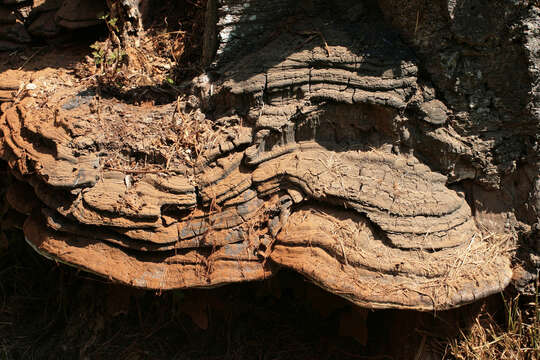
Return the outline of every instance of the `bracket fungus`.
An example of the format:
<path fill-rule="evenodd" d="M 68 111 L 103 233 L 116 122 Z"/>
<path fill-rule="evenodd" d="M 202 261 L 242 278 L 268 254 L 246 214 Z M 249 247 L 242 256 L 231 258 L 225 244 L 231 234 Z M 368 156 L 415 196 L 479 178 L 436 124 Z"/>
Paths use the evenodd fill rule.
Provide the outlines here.
<path fill-rule="evenodd" d="M 28 216 L 23 228 L 28 241 L 40 254 L 128 285 L 149 289 L 205 287 L 267 278 L 284 266 L 295 270 L 324 289 L 364 307 L 427 310 L 455 308 L 505 289 L 512 277 L 509 255 L 481 233 L 462 188 L 448 179 L 449 172 L 429 161 L 438 154 L 426 154 L 421 131 L 433 132 L 449 146 L 464 147 L 448 124 L 450 111 L 443 98 L 436 98 L 415 54 L 392 29 L 375 3 L 368 1 L 360 8 L 334 19 L 335 11 L 356 1 L 336 1 L 336 10 L 312 0 L 291 10 L 289 1 L 253 1 L 209 0 L 203 51 L 209 71 L 185 87 L 198 105 L 188 112 L 176 103 L 145 107 L 99 96 L 80 85 L 59 87 L 43 107 L 34 97 L 2 106 L 0 156 L 7 161 L 16 179 L 7 194 L 12 207 Z"/>

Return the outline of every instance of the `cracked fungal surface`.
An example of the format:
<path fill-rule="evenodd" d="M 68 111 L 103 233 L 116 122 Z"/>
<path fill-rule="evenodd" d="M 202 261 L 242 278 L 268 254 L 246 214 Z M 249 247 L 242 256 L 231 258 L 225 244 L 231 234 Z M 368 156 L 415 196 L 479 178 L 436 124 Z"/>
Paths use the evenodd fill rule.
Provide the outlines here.
<path fill-rule="evenodd" d="M 417 127 L 427 127 L 451 148 L 470 151 L 447 124 L 451 112 L 420 73 L 418 59 L 389 26 L 375 3 L 305 1 L 293 6 L 287 1 L 248 1 L 219 0 L 209 2 L 205 43 L 209 72 L 193 80 L 188 94 L 176 103 L 146 107 L 98 97 L 82 85 L 59 85 L 55 93 L 46 95 L 47 107 L 37 97 L 3 105 L 1 156 L 7 160 L 16 178 L 7 195 L 12 207 L 28 216 L 23 228 L 28 241 L 40 254 L 133 286 L 151 289 L 210 287 L 233 282 L 264 279 L 285 266 L 297 271 L 323 288 L 364 307 L 430 310 L 456 307 L 500 291 L 511 281 L 512 273 L 506 248 L 481 232 L 463 193 L 427 160 L 437 154 L 423 154 Z"/>

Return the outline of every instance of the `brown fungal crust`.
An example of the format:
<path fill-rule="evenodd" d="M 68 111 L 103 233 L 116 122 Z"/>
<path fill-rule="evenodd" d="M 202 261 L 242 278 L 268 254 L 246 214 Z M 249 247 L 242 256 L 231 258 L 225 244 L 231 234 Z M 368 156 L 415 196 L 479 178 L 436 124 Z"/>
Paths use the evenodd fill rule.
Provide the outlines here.
<path fill-rule="evenodd" d="M 81 87 L 61 87 L 46 99 L 57 106 L 45 107 L 32 97 L 3 108 L 0 124 L 2 135 L 0 153 L 18 179 L 7 194 L 12 207 L 29 215 L 23 229 L 29 243 L 41 254 L 130 285 L 150 289 L 209 287 L 232 282 L 265 279 L 283 265 L 296 270 L 325 289 L 362 306 L 374 308 L 443 309 L 459 306 L 502 290 L 512 277 L 508 256 L 479 232 L 464 196 L 447 186 L 447 177 L 424 165 L 409 140 L 407 122 L 414 118 L 437 127 L 446 124 L 446 105 L 426 95 L 419 84 L 416 60 L 398 38 L 384 30 L 385 24 L 375 16 L 346 24 L 326 21 L 325 16 L 297 22 L 277 38 L 264 39 L 250 53 L 231 62 L 224 28 L 249 21 L 232 16 L 232 23 L 218 22 L 217 54 L 213 65 L 220 76 L 211 84 L 198 78 L 193 85 L 201 102 L 210 102 L 212 111 L 186 111 L 178 104 L 143 107 L 100 98 Z M 28 197 L 29 185 L 39 201 L 19 203 Z M 264 13 L 268 9 L 254 0 L 253 7 Z M 216 16 L 228 11 L 222 0 Z M 408 111 L 414 103 L 418 112 Z"/>
<path fill-rule="evenodd" d="M 382 234 L 362 216 L 354 212 L 321 207 L 302 207 L 290 216 L 286 226 L 279 235 L 271 256 L 274 261 L 298 271 L 324 288 L 361 306 L 373 308 L 396 308 L 426 310 L 446 308 L 470 302 L 497 292 L 506 286 L 508 276 L 512 276 L 507 259 L 497 256 L 498 250 L 473 234 L 466 246 L 451 247 L 432 252 L 391 247 Z"/>

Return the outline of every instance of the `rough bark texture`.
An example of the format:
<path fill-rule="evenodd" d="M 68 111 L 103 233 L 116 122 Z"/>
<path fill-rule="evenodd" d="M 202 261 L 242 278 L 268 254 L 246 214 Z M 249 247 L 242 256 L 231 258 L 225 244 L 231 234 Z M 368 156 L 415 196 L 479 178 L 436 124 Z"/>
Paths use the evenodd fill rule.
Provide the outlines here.
<path fill-rule="evenodd" d="M 310 1 L 208 0 L 203 57 L 209 71 L 193 80 L 184 101 L 147 108 L 102 98 L 82 86 L 58 85 L 54 94 L 47 94 L 48 108 L 33 97 L 1 106 L 2 155 L 17 178 L 7 195 L 12 207 L 28 216 L 23 229 L 29 243 L 46 256 L 137 287 L 159 289 L 214 286 L 232 282 L 263 279 L 285 265 L 297 271 L 327 290 L 369 308 L 443 309 L 460 306 L 504 289 L 512 279 L 510 248 L 518 244 L 523 261 L 515 266 L 514 278 L 523 281 L 538 265 L 540 192 L 538 130 L 540 115 L 538 86 L 540 9 L 533 3 L 501 1 Z"/>

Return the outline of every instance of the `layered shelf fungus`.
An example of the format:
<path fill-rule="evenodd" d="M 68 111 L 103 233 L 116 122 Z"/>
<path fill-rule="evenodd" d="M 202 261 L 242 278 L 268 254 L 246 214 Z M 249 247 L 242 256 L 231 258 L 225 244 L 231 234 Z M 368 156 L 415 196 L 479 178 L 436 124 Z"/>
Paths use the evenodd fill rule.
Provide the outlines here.
<path fill-rule="evenodd" d="M 178 87 L 183 92 L 176 102 L 155 105 L 134 104 L 112 96 L 101 96 L 84 82 L 58 83 L 55 92 L 2 104 L 0 151 L 15 177 L 7 196 L 12 207 L 28 216 L 23 228 L 28 243 L 44 256 L 135 287 L 159 290 L 198 287 L 212 287 L 230 283 L 265 279 L 285 267 L 293 269 L 322 288 L 363 307 L 411 309 L 425 311 L 455 308 L 505 289 L 512 277 L 508 240 L 486 233 L 477 220 L 486 213 L 480 207 L 473 212 L 469 189 L 453 171 L 468 166 L 475 150 L 449 123 L 453 110 L 419 69 L 420 61 L 388 22 L 375 1 L 252 1 L 208 0 L 202 56 L 207 72 Z M 426 144 L 436 144 L 445 160 L 433 161 L 437 154 L 426 151 Z"/>

